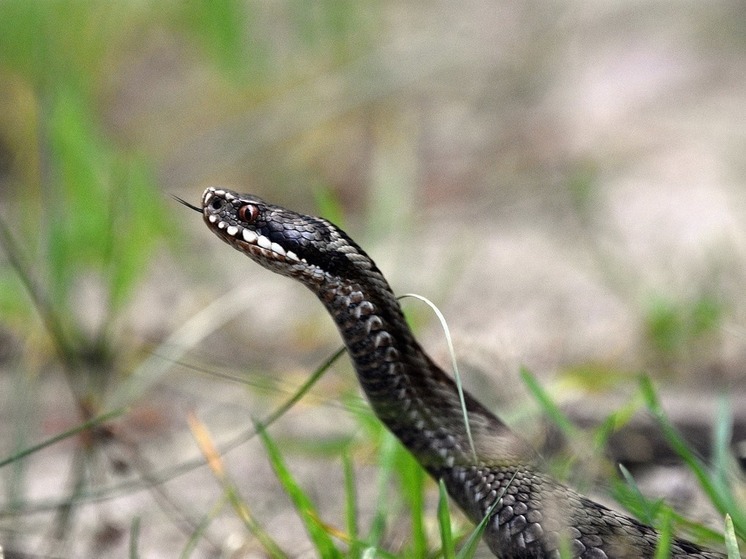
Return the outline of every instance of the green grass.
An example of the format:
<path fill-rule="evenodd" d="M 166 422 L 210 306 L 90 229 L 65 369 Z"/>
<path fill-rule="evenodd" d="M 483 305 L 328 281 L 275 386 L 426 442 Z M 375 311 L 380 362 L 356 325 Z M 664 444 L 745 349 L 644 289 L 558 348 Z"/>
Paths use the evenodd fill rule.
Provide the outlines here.
<path fill-rule="evenodd" d="M 713 460 L 711 464 L 705 463 L 690 446 L 667 417 L 661 406 L 657 392 L 648 376 L 640 376 L 639 394 L 648 413 L 655 419 L 667 442 L 694 476 L 710 502 L 723 519 L 723 531 L 727 517 L 731 532 L 742 541 L 746 541 L 745 506 L 737 496 L 742 493 L 743 483 L 737 474 L 728 449 L 732 417 L 724 399 L 713 428 Z M 623 480 L 612 480 L 612 491 L 617 501 L 635 517 L 661 531 L 662 537 L 657 557 L 666 557 L 674 528 L 705 545 L 723 546 L 724 540 L 723 532 L 716 531 L 686 519 L 661 500 L 651 501 L 641 493 L 629 471 L 619 464 Z M 629 420 L 636 405 L 624 407 L 612 412 L 593 433 L 585 433 L 577 429 L 532 375 L 524 369 L 522 376 L 546 417 L 559 428 L 568 440 L 595 440 L 598 452 L 602 451 L 610 435 Z"/>

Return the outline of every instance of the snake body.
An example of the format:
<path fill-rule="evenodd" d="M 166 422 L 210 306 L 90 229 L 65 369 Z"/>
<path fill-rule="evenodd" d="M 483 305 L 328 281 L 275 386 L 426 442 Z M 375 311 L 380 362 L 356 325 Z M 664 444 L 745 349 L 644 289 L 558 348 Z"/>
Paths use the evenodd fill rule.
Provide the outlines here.
<path fill-rule="evenodd" d="M 464 394 L 474 448 L 470 444 L 458 394 L 453 380 L 436 365 L 417 342 L 386 279 L 368 255 L 341 230 L 325 219 L 303 215 L 248 195 L 224 189 L 208 188 L 202 198 L 202 212 L 206 225 L 224 241 L 269 270 L 298 280 L 317 295 L 336 323 L 367 398 L 380 420 L 396 435 L 433 478 L 443 480 L 451 497 L 475 524 L 490 514 L 483 537 L 494 555 L 506 559 L 531 558 L 559 558 L 561 550 L 569 552 L 562 555 L 586 559 L 653 558 L 659 536 L 654 529 L 584 497 L 542 473 L 535 450 L 468 393 Z M 724 556 L 680 539 L 671 540 L 671 556 L 677 558 L 720 558 Z"/>

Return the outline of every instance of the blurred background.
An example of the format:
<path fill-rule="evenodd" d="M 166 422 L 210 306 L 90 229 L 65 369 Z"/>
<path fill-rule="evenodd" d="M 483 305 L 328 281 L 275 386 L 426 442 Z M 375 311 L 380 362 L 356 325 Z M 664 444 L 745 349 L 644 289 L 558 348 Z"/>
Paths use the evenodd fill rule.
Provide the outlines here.
<path fill-rule="evenodd" d="M 640 411 L 639 373 L 653 377 L 667 412 L 704 456 L 725 394 L 734 418 L 733 450 L 746 438 L 746 157 L 746 4 L 738 1 L 686 2 L 402 2 L 321 0 L 133 2 L 1 0 L 0 5 L 0 452 L 0 543 L 7 557 L 125 557 L 256 557 L 270 554 L 226 501 L 224 489 L 202 459 L 206 438 L 195 435 L 195 425 L 208 428 L 217 447 L 241 437 L 289 396 L 341 343 L 331 322 L 309 292 L 256 266 L 213 237 L 197 215 L 171 200 L 173 194 L 197 204 L 205 186 L 219 184 L 340 223 L 376 261 L 397 293 L 416 292 L 436 302 L 447 318 L 466 385 L 548 454 L 560 445 L 518 371 L 529 370 L 579 427 L 602 424 L 612 410 L 625 410 L 605 455 L 636 467 L 655 461 L 665 467 L 639 469 L 639 478 L 653 495 L 678 498 L 706 517 L 707 503 L 698 508 L 690 472 L 678 470 Z M 310 393 L 279 420 L 271 432 L 295 474 L 331 524 L 339 524 L 343 478 L 340 451 L 353 455 L 362 517 L 372 517 L 383 499 L 376 455 L 383 433 L 372 424 L 344 356 Z M 289 556 L 314 555 L 295 510 L 275 479 L 262 445 L 254 438 L 223 457 L 250 512 Z M 440 364 L 450 362 L 438 325 L 423 304 L 403 303 L 418 333 Z M 381 547 L 406 555 L 406 530 L 391 520 L 380 536 Z M 595 469 L 592 476 L 565 474 L 588 493 L 608 484 Z M 34 448 L 64 432 L 59 443 Z"/>

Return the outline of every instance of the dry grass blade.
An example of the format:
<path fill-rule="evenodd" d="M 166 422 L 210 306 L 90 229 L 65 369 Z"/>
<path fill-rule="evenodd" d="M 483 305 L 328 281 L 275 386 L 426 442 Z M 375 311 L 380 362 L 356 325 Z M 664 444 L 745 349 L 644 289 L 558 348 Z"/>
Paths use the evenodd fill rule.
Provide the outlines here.
<path fill-rule="evenodd" d="M 238 517 L 242 520 L 249 531 L 256 537 L 270 557 L 277 559 L 283 559 L 287 557 L 279 546 L 260 525 L 253 516 L 247 504 L 241 498 L 235 485 L 227 474 L 221 457 L 206 426 L 191 412 L 187 417 L 190 429 L 197 444 L 213 474 L 222 487 L 229 501 L 233 507 Z"/>
<path fill-rule="evenodd" d="M 85 422 L 71 429 L 67 430 L 36 445 L 27 448 L 3 460 L 0 460 L 0 468 L 1 468 L 11 463 L 26 457 L 51 445 L 82 432 L 107 422 L 123 414 L 126 410 L 120 409 L 103 414 Z"/>
<path fill-rule="evenodd" d="M 459 370 L 455 355 L 455 350 L 453 344 L 452 337 L 445 317 L 437 306 L 426 297 L 412 293 L 408 293 L 398 298 L 410 297 L 419 300 L 429 306 L 436 315 L 443 330 L 447 343 L 458 394 L 463 415 L 463 419 L 467 437 L 474 460 L 478 460 L 473 440 L 464 397 L 464 393 Z"/>

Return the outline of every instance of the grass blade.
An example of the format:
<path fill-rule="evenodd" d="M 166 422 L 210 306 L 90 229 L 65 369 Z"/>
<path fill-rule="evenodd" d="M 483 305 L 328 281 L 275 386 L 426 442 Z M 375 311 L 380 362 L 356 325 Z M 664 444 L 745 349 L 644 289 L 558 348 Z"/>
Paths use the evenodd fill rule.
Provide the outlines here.
<path fill-rule="evenodd" d="M 437 514 L 441 539 L 443 559 L 455 559 L 455 550 L 452 532 L 450 514 L 448 502 L 448 497 L 444 482 L 441 478 L 439 481 L 439 497 L 437 510 Z"/>
<path fill-rule="evenodd" d="M 136 515 L 133 519 L 131 524 L 129 552 L 129 559 L 139 559 L 138 545 L 140 530 L 140 517 Z"/>
<path fill-rule="evenodd" d="M 469 536 L 466 542 L 457 555 L 457 559 L 472 559 L 476 553 L 477 547 L 483 533 L 486 528 L 487 524 L 492 518 L 493 512 L 501 501 L 507 489 L 511 484 L 518 472 L 515 471 L 505 486 L 496 497 L 492 505 L 491 505 L 482 519 Z"/>
<path fill-rule="evenodd" d="M 746 512 L 740 510 L 738 504 L 734 501 L 732 489 L 728 487 L 727 480 L 713 478 L 700 458 L 696 456 L 689 446 L 667 417 L 661 405 L 651 380 L 647 377 L 641 377 L 641 391 L 647 407 L 659 425 L 667 441 L 696 477 L 700 485 L 719 512 L 732 515 L 735 532 L 742 538 L 746 537 Z"/>
<path fill-rule="evenodd" d="M 358 527 L 358 509 L 356 485 L 356 478 L 352 458 L 347 450 L 342 455 L 342 459 L 344 476 L 345 498 L 345 512 L 346 528 L 350 541 L 350 547 L 348 555 L 353 558 L 360 556 L 360 549 Z"/>
<path fill-rule="evenodd" d="M 213 474 L 222 487 L 226 496 L 236 512 L 237 516 L 242 520 L 247 528 L 257 539 L 271 558 L 276 559 L 288 559 L 279 546 L 254 518 L 245 502 L 241 498 L 235 485 L 226 473 L 221 457 L 205 425 L 195 416 L 191 414 L 187 418 L 192 434 Z"/>
<path fill-rule="evenodd" d="M 397 444 L 398 466 L 397 470 L 399 475 L 402 494 L 410 510 L 411 526 L 411 552 L 414 557 L 426 557 L 428 547 L 425 526 L 425 485 L 426 475 L 423 469 L 402 445 Z"/>
<path fill-rule="evenodd" d="M 520 373 L 522 380 L 534 397 L 539 403 L 545 414 L 558 426 L 565 436 L 571 439 L 578 435 L 578 430 L 567 417 L 559 408 L 550 396 L 541 385 L 533 374 L 525 368 L 521 367 Z"/>
<path fill-rule="evenodd" d="M 725 540 L 728 559 L 741 559 L 740 551 L 739 551 L 737 539 L 732 519 L 730 515 L 726 513 L 725 518 Z"/>
<path fill-rule="evenodd" d="M 0 460 L 0 468 L 25 457 L 72 436 L 96 426 L 107 422 L 121 415 L 126 411 L 123 407 L 93 418 L 73 428 L 63 432 L 39 444 L 30 447 L 12 455 L 4 460 Z"/>
<path fill-rule="evenodd" d="M 53 308 L 50 297 L 41 288 L 35 280 L 29 268 L 23 260 L 22 253 L 4 220 L 0 216 L 0 245 L 6 254 L 12 268 L 28 293 L 44 324 L 47 331 L 54 343 L 55 348 L 63 363 L 70 366 L 75 360 L 75 351 L 64 329 L 59 312 Z"/>
<path fill-rule="evenodd" d="M 455 351 L 449 327 L 444 316 L 437 306 L 430 300 L 420 295 L 411 293 L 400 296 L 399 299 L 410 297 L 423 302 L 429 306 L 436 315 L 440 323 L 444 333 L 447 344 L 452 366 L 454 377 L 462 411 L 464 424 L 467 437 L 474 460 L 477 461 L 477 456 L 473 440 L 464 396 L 464 392 L 461 380 L 461 377 L 455 355 Z"/>
<path fill-rule="evenodd" d="M 673 538 L 672 515 L 671 508 L 665 507 L 660 516 L 660 521 L 658 526 L 659 536 L 655 552 L 655 559 L 669 559 L 671 552 L 671 543 Z"/>
<path fill-rule="evenodd" d="M 618 466 L 621 473 L 626 482 L 628 490 L 624 499 L 619 499 L 641 520 L 647 524 L 654 524 L 660 512 L 662 503 L 661 501 L 656 501 L 652 502 L 643 495 L 629 470 L 624 465 L 620 464 Z"/>
<path fill-rule="evenodd" d="M 328 533 L 326 527 L 320 522 L 318 513 L 311 500 L 294 478 L 287 467 L 277 446 L 261 424 L 256 423 L 255 428 L 266 450 L 272 466 L 278 479 L 293 503 L 302 521 L 311 540 L 315 546 L 319 556 L 331 559 L 342 557 Z"/>
<path fill-rule="evenodd" d="M 643 404 L 638 393 L 638 395 L 622 406 L 610 413 L 596 429 L 593 437 L 595 448 L 602 449 L 607 445 L 610 437 L 628 424 L 640 410 Z"/>
<path fill-rule="evenodd" d="M 181 553 L 178 559 L 188 559 L 192 554 L 196 548 L 201 538 L 206 532 L 210 524 L 224 507 L 228 499 L 226 494 L 224 493 L 215 505 L 212 506 L 210 511 L 203 516 L 195 527 L 183 548 Z"/>
<path fill-rule="evenodd" d="M 378 469 L 377 490 L 378 496 L 376 506 L 376 510 L 371 524 L 371 528 L 369 532 L 368 539 L 372 546 L 378 547 L 383 537 L 386 526 L 386 519 L 392 515 L 392 503 L 389 494 L 389 488 L 391 485 L 391 478 L 396 467 L 395 460 L 395 455 L 398 443 L 392 434 L 387 431 L 383 431 L 379 453 L 377 460 Z"/>

